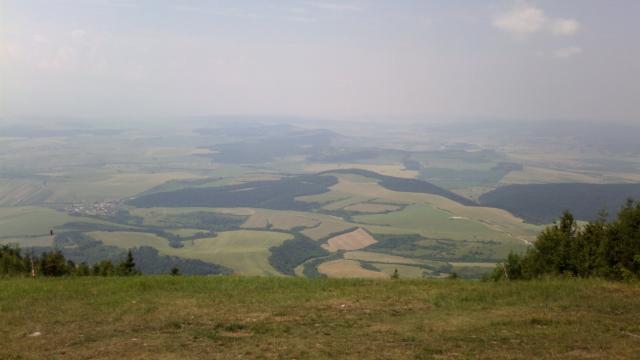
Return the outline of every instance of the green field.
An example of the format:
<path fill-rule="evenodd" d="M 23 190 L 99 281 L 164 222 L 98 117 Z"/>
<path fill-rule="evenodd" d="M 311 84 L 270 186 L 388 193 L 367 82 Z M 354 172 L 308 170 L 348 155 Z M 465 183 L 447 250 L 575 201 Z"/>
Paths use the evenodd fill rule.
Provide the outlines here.
<path fill-rule="evenodd" d="M 196 259 L 225 266 L 233 269 L 235 273 L 245 275 L 280 275 L 269 263 L 270 248 L 281 244 L 292 237 L 290 234 L 276 232 L 243 230 L 219 232 L 216 237 L 185 241 L 183 248 L 172 248 L 166 239 L 153 234 L 134 232 L 92 232 L 88 234 L 107 245 L 115 246 L 125 249 L 143 246 L 149 246 L 158 249 L 160 253 L 190 259 Z"/>
<path fill-rule="evenodd" d="M 379 225 L 402 229 L 404 231 L 413 231 L 430 238 L 460 240 L 512 240 L 503 233 L 492 229 L 479 222 L 455 216 L 452 214 L 429 205 L 411 205 L 402 210 L 385 214 L 359 215 L 354 217 L 354 220 L 361 223 Z"/>
<path fill-rule="evenodd" d="M 503 283 L 441 280 L 346 280 L 228 277 L 159 277 L 122 278 L 0 279 L 0 359 L 66 358 L 207 359 L 245 358 L 274 359 L 406 359 L 635 359 L 640 349 L 640 286 L 636 283 L 613 283 L 597 280 L 551 280 Z"/>
<path fill-rule="evenodd" d="M 61 226 L 66 223 L 71 222 L 106 223 L 102 221 L 89 218 L 70 216 L 63 212 L 43 207 L 11 207 L 9 208 L 0 208 L 0 239 L 13 237 L 13 238 L 41 236 L 48 235 L 50 230 Z"/>

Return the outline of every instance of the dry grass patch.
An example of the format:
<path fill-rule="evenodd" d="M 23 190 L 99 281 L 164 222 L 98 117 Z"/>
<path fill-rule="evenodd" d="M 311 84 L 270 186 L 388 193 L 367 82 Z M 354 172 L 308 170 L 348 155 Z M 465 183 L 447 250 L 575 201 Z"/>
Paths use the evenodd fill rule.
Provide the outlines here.
<path fill-rule="evenodd" d="M 322 263 L 318 267 L 319 272 L 331 278 L 363 278 L 384 279 L 390 277 L 383 273 L 362 268 L 358 261 L 340 259 L 342 260 L 335 260 Z"/>
<path fill-rule="evenodd" d="M 356 250 L 364 248 L 368 246 L 377 242 L 368 232 L 361 228 L 354 230 L 354 231 L 336 236 L 329 239 L 326 244 L 323 244 L 322 247 L 329 251 L 334 252 L 340 250 Z"/>
<path fill-rule="evenodd" d="M 310 215 L 302 213 L 288 212 L 279 212 L 267 210 L 256 209 L 254 214 L 250 216 L 242 226 L 244 228 L 267 228 L 267 227 L 279 230 L 290 230 L 297 227 L 311 228 L 320 225 L 320 220 L 314 218 Z"/>
<path fill-rule="evenodd" d="M 353 260 L 363 261 L 368 262 L 389 263 L 394 264 L 417 265 L 422 265 L 430 262 L 419 259 L 415 259 L 392 255 L 374 252 L 362 251 L 350 251 L 345 253 L 344 254 L 344 259 Z"/>
<path fill-rule="evenodd" d="M 401 164 L 374 164 L 352 163 L 318 163 L 305 166 L 305 170 L 311 172 L 321 172 L 333 170 L 348 169 L 361 169 L 375 172 L 384 175 L 403 178 L 409 178 L 413 179 L 418 177 L 418 172 L 413 170 L 408 170 Z"/>
<path fill-rule="evenodd" d="M 333 234 L 347 230 L 354 227 L 354 225 L 346 222 L 338 218 L 332 219 L 323 218 L 321 224 L 315 227 L 306 229 L 301 232 L 303 235 L 307 236 L 312 239 L 316 240 L 320 240 L 325 238 Z"/>
<path fill-rule="evenodd" d="M 344 210 L 351 211 L 367 213 L 379 213 L 401 210 L 401 206 L 396 205 L 375 203 L 368 202 L 366 203 L 361 203 L 348 206 L 344 208 Z"/>

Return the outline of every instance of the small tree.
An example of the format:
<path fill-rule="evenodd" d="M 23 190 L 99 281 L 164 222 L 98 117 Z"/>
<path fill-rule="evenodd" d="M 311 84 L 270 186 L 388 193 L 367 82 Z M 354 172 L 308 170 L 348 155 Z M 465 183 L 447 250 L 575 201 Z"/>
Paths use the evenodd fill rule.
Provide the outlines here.
<path fill-rule="evenodd" d="M 173 266 L 170 271 L 170 274 L 173 276 L 178 276 L 180 275 L 180 271 L 178 267 L 174 266 Z"/>
<path fill-rule="evenodd" d="M 114 268 L 113 263 L 109 260 L 104 260 L 95 264 L 93 267 L 92 272 L 94 276 L 110 276 L 114 274 Z"/>
<path fill-rule="evenodd" d="M 125 260 L 119 264 L 118 271 L 119 275 L 128 276 L 134 275 L 138 274 L 138 272 L 135 267 L 136 267 L 133 256 L 131 250 L 128 251 L 128 252 Z"/>
<path fill-rule="evenodd" d="M 69 271 L 68 265 L 65 258 L 59 250 L 55 250 L 49 253 L 46 252 L 42 254 L 39 264 L 40 269 L 40 273 L 45 276 L 60 276 L 67 275 Z"/>
<path fill-rule="evenodd" d="M 75 272 L 77 276 L 87 276 L 91 275 L 91 270 L 86 262 L 81 262 L 78 266 L 77 264 L 76 270 Z"/>

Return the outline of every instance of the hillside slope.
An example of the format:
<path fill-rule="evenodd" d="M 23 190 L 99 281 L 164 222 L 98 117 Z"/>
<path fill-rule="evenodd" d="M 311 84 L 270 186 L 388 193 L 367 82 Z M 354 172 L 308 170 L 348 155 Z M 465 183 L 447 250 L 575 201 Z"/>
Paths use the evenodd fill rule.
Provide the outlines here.
<path fill-rule="evenodd" d="M 559 217 L 563 211 L 568 210 L 578 219 L 587 221 L 597 219 L 599 211 L 606 210 L 610 219 L 618 212 L 627 199 L 631 198 L 640 199 L 640 184 L 597 184 L 575 183 L 557 183 L 555 184 L 537 184 L 504 186 L 482 195 L 479 200 L 482 205 L 504 209 L 532 223 L 549 223 Z"/>
<path fill-rule="evenodd" d="M 640 286 L 636 284 L 611 283 L 597 280 L 556 280 L 502 283 L 441 280 L 417 281 L 316 280 L 285 278 L 207 277 L 135 277 L 123 278 L 0 279 L 0 358 L 164 358 L 198 359 L 203 358 L 277 358 L 322 359 L 326 358 L 369 359 L 408 358 L 416 359 L 451 358 L 513 359 L 550 358 L 576 359 L 583 358 L 636 358 L 640 348 Z"/>

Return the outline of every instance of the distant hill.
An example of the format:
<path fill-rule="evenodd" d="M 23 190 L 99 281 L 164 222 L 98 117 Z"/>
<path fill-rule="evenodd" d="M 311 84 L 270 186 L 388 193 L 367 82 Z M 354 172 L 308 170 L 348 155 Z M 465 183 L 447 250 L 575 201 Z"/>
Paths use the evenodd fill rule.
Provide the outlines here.
<path fill-rule="evenodd" d="M 380 185 L 392 191 L 405 192 L 424 193 L 442 196 L 449 199 L 460 203 L 464 205 L 471 206 L 478 205 L 474 201 L 447 190 L 428 182 L 422 180 L 401 178 L 383 175 L 371 171 L 360 169 L 341 169 L 337 170 L 331 170 L 320 174 L 334 173 L 343 174 L 353 174 L 380 180 Z"/>
<path fill-rule="evenodd" d="M 479 200 L 481 205 L 505 209 L 531 223 L 549 223 L 558 218 L 564 210 L 569 210 L 579 220 L 595 220 L 601 210 L 606 210 L 611 218 L 615 215 L 628 198 L 640 199 L 640 184 L 596 184 L 574 183 L 559 183 L 552 184 L 511 185 L 498 188 L 481 196 Z"/>
<path fill-rule="evenodd" d="M 230 164 L 262 164 L 282 157 L 302 155 L 313 155 L 329 149 L 335 140 L 342 138 L 342 136 L 329 130 L 301 130 L 285 131 L 287 128 L 282 127 L 282 133 L 272 134 L 272 128 L 264 128 L 264 136 L 240 141 L 218 144 L 211 148 L 215 153 L 209 156 L 216 162 Z M 260 127 L 252 130 L 255 131 L 260 131 Z"/>

